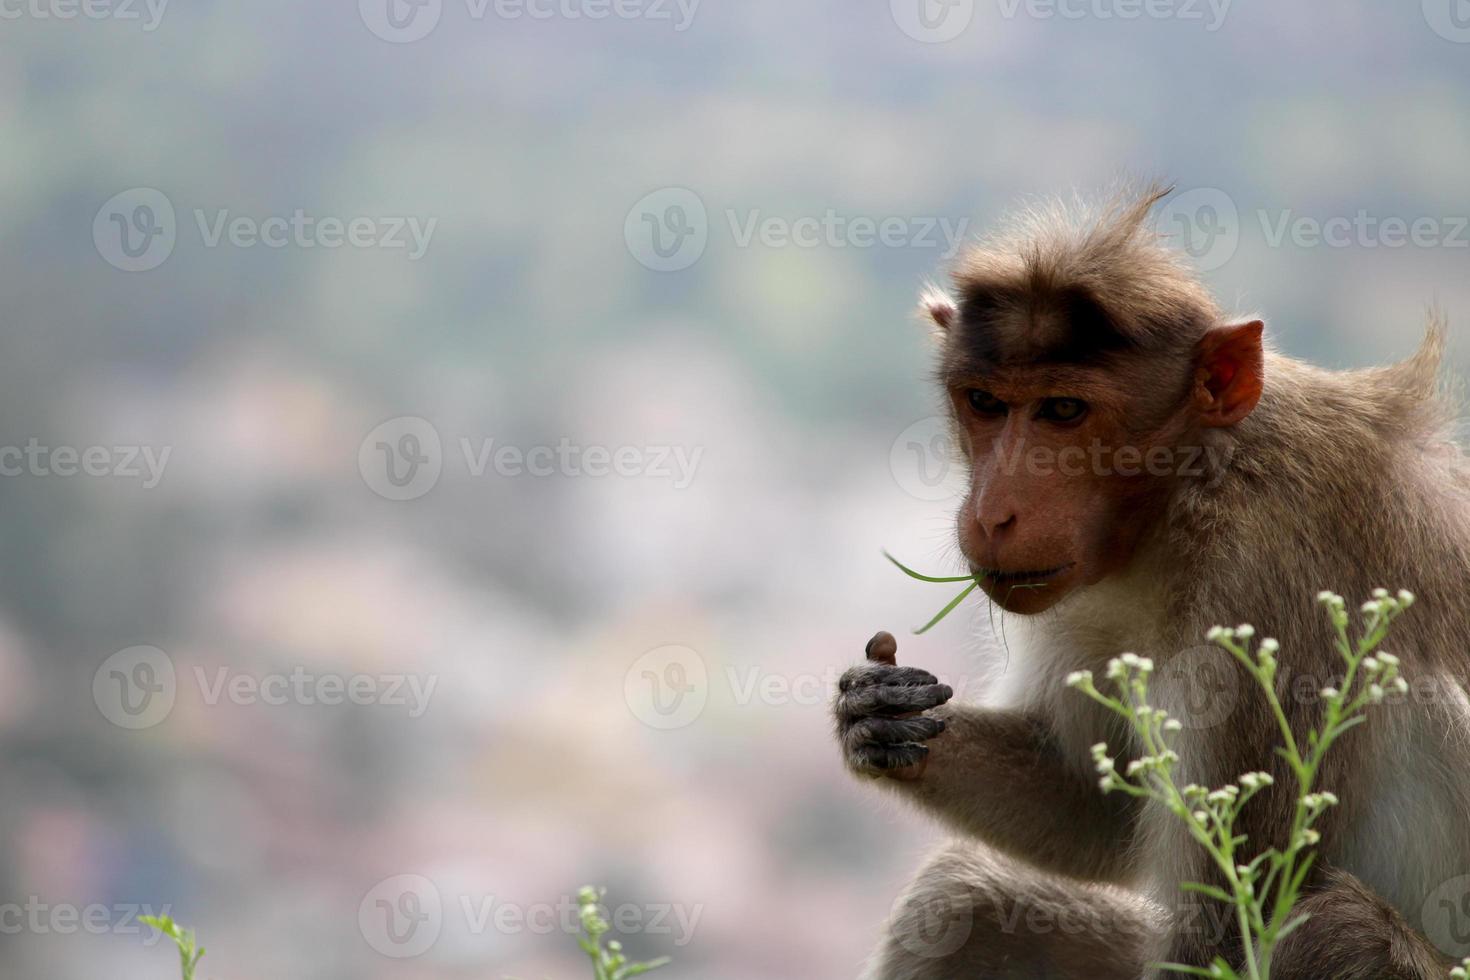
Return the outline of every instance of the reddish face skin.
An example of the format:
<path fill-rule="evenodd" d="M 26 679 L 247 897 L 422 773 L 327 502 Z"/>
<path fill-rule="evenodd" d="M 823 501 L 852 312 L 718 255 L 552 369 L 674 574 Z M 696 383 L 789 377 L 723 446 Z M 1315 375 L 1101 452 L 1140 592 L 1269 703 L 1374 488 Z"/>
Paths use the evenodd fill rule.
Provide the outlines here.
<path fill-rule="evenodd" d="M 1145 531 L 1156 523 L 1175 483 L 1200 463 L 1201 429 L 1236 424 L 1255 407 L 1262 389 L 1261 324 L 1213 329 L 1200 344 L 1192 364 L 1180 364 L 1179 395 L 1161 406 L 1145 375 L 1131 375 L 1127 367 L 1027 366 L 947 379 L 947 388 L 972 476 L 957 522 L 959 546 L 989 597 L 1007 611 L 1028 615 L 1047 611 L 1068 595 L 1125 568 Z"/>

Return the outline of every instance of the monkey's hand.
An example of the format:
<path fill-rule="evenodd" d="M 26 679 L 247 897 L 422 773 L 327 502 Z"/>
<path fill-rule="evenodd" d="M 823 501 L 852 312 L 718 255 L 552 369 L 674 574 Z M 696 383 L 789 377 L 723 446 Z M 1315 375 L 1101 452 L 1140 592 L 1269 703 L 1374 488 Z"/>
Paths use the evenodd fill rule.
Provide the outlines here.
<path fill-rule="evenodd" d="M 900 779 L 917 779 L 923 774 L 930 750 L 924 743 L 944 731 L 945 721 L 922 713 L 947 702 L 954 692 L 928 671 L 895 665 L 896 641 L 890 633 L 880 632 L 867 644 L 867 662 L 849 669 L 840 679 L 834 706 L 838 736 L 847 766 L 856 773 L 873 777 L 884 776 Z"/>

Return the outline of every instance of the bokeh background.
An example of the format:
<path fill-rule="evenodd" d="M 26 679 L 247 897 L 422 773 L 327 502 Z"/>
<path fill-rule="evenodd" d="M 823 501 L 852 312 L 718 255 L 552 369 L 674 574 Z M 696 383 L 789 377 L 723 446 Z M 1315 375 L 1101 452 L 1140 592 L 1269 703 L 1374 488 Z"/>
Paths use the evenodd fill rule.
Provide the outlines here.
<path fill-rule="evenodd" d="M 166 906 L 202 934 L 212 979 L 586 977 L 564 910 L 581 883 L 606 885 L 618 935 L 637 956 L 674 955 L 668 978 L 850 978 L 934 828 L 844 776 L 828 730 L 827 691 L 873 630 L 918 624 L 949 598 L 886 567 L 882 547 L 930 570 L 952 571 L 951 491 L 913 298 L 953 251 L 944 230 L 972 236 L 1018 201 L 1142 174 L 1179 182 L 1159 226 L 1194 252 L 1227 305 L 1263 312 L 1280 347 L 1334 366 L 1367 365 L 1411 352 L 1430 301 L 1452 316 L 1457 366 L 1470 356 L 1470 5 L 1461 0 L 1293 4 L 1112 0 L 702 0 L 494 0 L 0 1 L 0 547 L 0 976 L 24 978 L 174 977 L 174 956 L 131 916 Z M 1001 621 L 977 604 L 899 651 L 977 698 L 1004 664 Z"/>

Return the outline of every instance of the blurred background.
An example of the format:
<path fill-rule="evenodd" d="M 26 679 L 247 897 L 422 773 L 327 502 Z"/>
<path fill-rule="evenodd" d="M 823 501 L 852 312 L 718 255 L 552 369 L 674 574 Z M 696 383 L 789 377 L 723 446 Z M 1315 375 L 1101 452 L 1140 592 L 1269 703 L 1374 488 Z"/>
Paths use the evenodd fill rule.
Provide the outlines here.
<path fill-rule="evenodd" d="M 1470 324 L 1470 4 L 1460 0 L 1318 6 L 1198 0 L 813 0 L 340 0 L 314 1 L 0 0 L 0 544 L 0 951 L 0 976 L 26 978 L 176 977 L 175 956 L 134 917 L 167 908 L 201 933 L 207 978 L 567 978 L 588 976 L 569 910 L 579 884 L 605 884 L 615 935 L 637 956 L 673 955 L 667 978 L 853 977 L 899 888 L 937 831 L 842 772 L 825 707 L 833 681 L 877 628 L 905 634 L 951 596 L 903 578 L 880 558 L 885 547 L 925 570 L 952 574 L 952 482 L 913 299 L 960 245 L 1019 201 L 1142 174 L 1178 182 L 1158 226 L 1191 252 L 1226 305 L 1263 312 L 1280 348 L 1336 367 L 1372 364 L 1411 352 L 1430 301 Z M 976 699 L 1004 664 L 1001 621 L 977 603 L 899 652 Z"/>

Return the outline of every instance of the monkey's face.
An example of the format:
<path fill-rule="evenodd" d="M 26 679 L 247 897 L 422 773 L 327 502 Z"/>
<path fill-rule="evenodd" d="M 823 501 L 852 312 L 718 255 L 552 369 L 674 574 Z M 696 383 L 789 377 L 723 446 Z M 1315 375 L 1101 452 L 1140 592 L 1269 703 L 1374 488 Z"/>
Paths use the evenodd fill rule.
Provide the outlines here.
<path fill-rule="evenodd" d="M 1005 372 L 952 384 L 949 392 L 962 446 L 972 469 L 969 490 L 957 518 L 959 544 L 985 591 L 1001 608 L 1026 615 L 1045 611 L 1072 592 L 1125 567 L 1145 529 L 1158 518 L 1177 454 L 1162 430 L 1143 435 L 1127 423 L 1134 407 L 1125 390 L 1089 369 L 1049 368 Z"/>
<path fill-rule="evenodd" d="M 1261 323 L 1252 322 L 1208 330 L 1193 348 L 1173 358 L 1142 354 L 1096 355 L 1089 362 L 985 364 L 962 356 L 949 358 L 945 379 L 961 446 L 970 466 L 969 491 L 957 517 L 959 544 L 986 593 L 1005 610 L 1025 614 L 1043 613 L 1071 593 L 1128 567 L 1147 531 L 1161 523 L 1164 509 L 1181 481 L 1201 475 L 1203 429 L 1237 424 L 1254 409 L 1262 389 Z"/>
<path fill-rule="evenodd" d="M 922 311 L 936 328 L 943 381 L 972 478 L 957 520 L 959 544 L 986 593 L 1006 610 L 1029 614 L 1050 609 L 1070 593 L 1127 568 L 1146 533 L 1160 524 L 1168 499 L 1199 462 L 1205 428 L 1234 426 L 1253 411 L 1262 392 L 1264 369 L 1261 321 L 1224 325 L 1212 300 L 1140 226 L 1143 210 L 1122 215 L 1124 234 L 1052 228 L 1029 238 L 991 240 L 968 251 L 954 270 L 956 297 L 931 287 L 922 298 Z"/>

